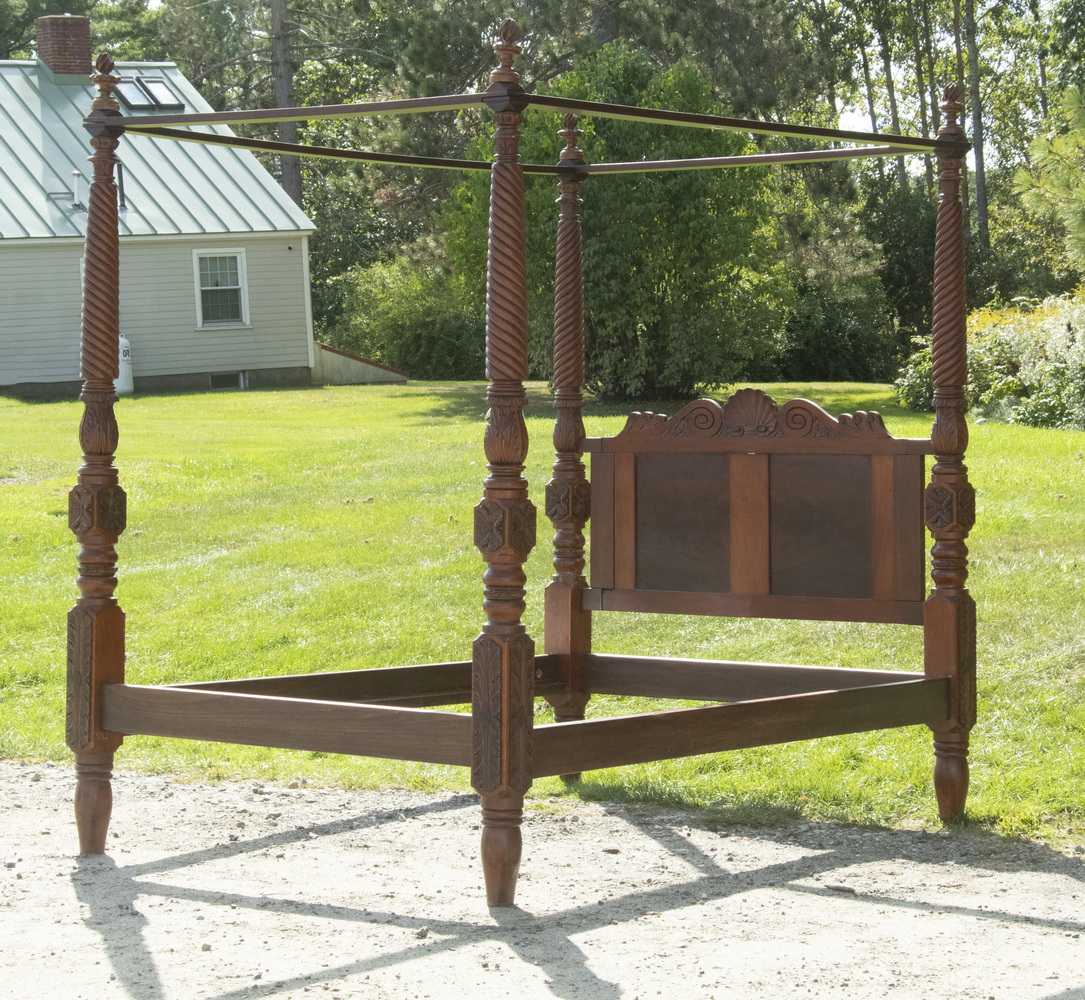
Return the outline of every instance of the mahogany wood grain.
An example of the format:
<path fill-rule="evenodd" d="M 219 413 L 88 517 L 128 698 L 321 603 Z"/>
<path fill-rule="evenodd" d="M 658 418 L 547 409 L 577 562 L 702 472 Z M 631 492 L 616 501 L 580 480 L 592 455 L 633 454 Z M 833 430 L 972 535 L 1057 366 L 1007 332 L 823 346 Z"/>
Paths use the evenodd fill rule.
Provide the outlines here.
<path fill-rule="evenodd" d="M 871 500 L 870 457 L 863 455 L 771 455 L 769 504 L 771 593 L 777 596 L 872 599 Z"/>
<path fill-rule="evenodd" d="M 522 621 L 525 604 L 525 563 L 536 540 L 536 513 L 524 474 L 529 439 L 523 413 L 526 397 L 525 381 L 528 372 L 526 243 L 523 171 L 520 160 L 521 126 L 526 99 L 513 63 L 518 52 L 519 29 L 513 20 L 503 21 L 494 49 L 500 63 L 492 72 L 484 100 L 493 112 L 495 154 L 491 171 L 486 310 L 487 423 L 483 444 L 489 472 L 484 484 L 484 496 L 475 509 L 475 543 L 487 565 L 483 575 L 485 623 L 473 646 L 472 747 L 472 786 L 487 800 L 502 799 L 503 806 L 483 809 L 482 861 L 491 905 L 510 905 L 515 893 L 516 867 L 505 862 L 520 853 L 520 825 L 510 815 L 522 809 L 522 796 L 532 782 L 532 727 L 534 707 L 534 644 Z"/>
<path fill-rule="evenodd" d="M 617 589 L 633 590 L 636 586 L 636 456 L 630 453 L 614 455 L 613 506 L 614 584 Z M 598 512 L 593 520 L 596 524 L 602 519 Z"/>
<path fill-rule="evenodd" d="M 881 601 L 870 599 L 800 597 L 779 595 L 727 594 L 683 592 L 667 592 L 588 588 L 583 593 L 584 607 L 598 611 L 621 611 L 737 617 L 889 623 L 920 625 L 923 621 L 923 601 Z"/>
<path fill-rule="evenodd" d="M 873 535 L 872 539 L 873 597 L 882 600 L 922 600 L 924 587 L 922 497 L 924 472 L 922 458 L 918 456 L 873 456 L 871 464 Z"/>
<path fill-rule="evenodd" d="M 588 770 L 857 732 L 935 722 L 946 717 L 950 683 L 944 679 L 916 679 L 892 684 L 639 715 L 535 727 L 535 777 L 540 777 L 572 770 Z"/>
<path fill-rule="evenodd" d="M 932 727 L 936 758 L 934 780 L 941 818 L 951 820 L 963 812 L 968 786 L 968 737 L 976 717 L 976 606 L 967 588 L 968 554 L 966 539 L 975 519 L 975 494 L 963 459 L 968 439 L 965 386 L 967 376 L 965 267 L 965 223 L 960 191 L 965 165 L 961 148 L 938 158 L 939 198 L 936 227 L 932 351 L 935 418 L 931 436 L 936 458 L 924 499 L 925 522 L 933 538 L 931 574 L 935 585 L 926 606 L 924 647 L 926 674 L 949 677 L 952 707 L 948 719 Z M 945 90 L 944 115 L 939 135 L 962 145 L 960 88 L 955 84 Z"/>
<path fill-rule="evenodd" d="M 634 503 L 634 552 L 636 589 L 673 591 L 700 590 L 726 593 L 730 589 L 729 472 L 728 456 L 648 453 L 636 456 Z"/>
<path fill-rule="evenodd" d="M 615 587 L 615 561 L 614 532 L 616 520 L 614 503 L 615 497 L 615 460 L 612 454 L 596 453 L 591 459 L 592 500 L 592 516 L 590 530 L 590 545 L 588 553 L 590 570 L 590 579 L 592 586 L 608 590 Z M 585 601 L 584 608 L 592 607 Z"/>
<path fill-rule="evenodd" d="M 582 134 L 575 115 L 566 115 L 559 134 L 565 142 L 559 156 L 559 212 L 555 259 L 554 338 L 553 348 L 555 422 L 553 436 L 555 455 L 552 480 L 547 485 L 546 512 L 554 528 L 553 577 L 544 594 L 545 652 L 560 655 L 562 689 L 545 694 L 558 722 L 583 719 L 589 696 L 583 691 L 579 671 L 581 656 L 591 650 L 591 613 L 584 608 L 581 593 L 585 586 L 585 528 L 590 515 L 591 491 L 580 449 L 585 433 L 583 421 L 584 339 L 584 300 L 580 211 L 584 157 L 576 142 Z M 537 656 L 535 691 L 541 694 L 540 679 L 543 672 Z M 562 775 L 566 781 L 578 780 L 579 774 Z"/>
<path fill-rule="evenodd" d="M 471 718 L 458 713 L 224 692 L 117 684 L 102 687 L 102 717 L 110 728 L 126 735 L 138 734 L 379 757 L 468 766 L 471 762 Z"/>
<path fill-rule="evenodd" d="M 730 547 L 730 590 L 736 593 L 754 595 L 768 595 L 770 590 L 769 468 L 768 456 L 764 454 L 732 453 L 730 457 L 730 520 L 729 525 Z"/>
<path fill-rule="evenodd" d="M 76 756 L 76 810 L 81 850 L 104 851 L 111 804 L 112 755 L 124 735 L 151 734 L 469 766 L 482 802 L 482 862 L 490 905 L 513 906 L 520 860 L 524 794 L 535 777 L 924 722 L 933 731 L 940 816 L 952 820 L 966 806 L 969 732 L 975 721 L 975 605 L 967 588 L 967 535 L 974 521 L 975 493 L 966 475 L 964 222 L 959 194 L 966 150 L 958 88 L 947 88 L 938 139 L 921 140 L 568 100 L 527 93 L 514 66 L 519 30 L 506 20 L 495 48 L 498 60 L 485 93 L 321 108 L 123 118 L 113 97 L 112 59 L 100 57 L 92 115 L 85 121 L 95 153 L 88 209 L 81 359 L 84 462 L 69 500 L 69 525 L 80 541 L 79 598 L 69 617 L 67 739 Z M 492 164 L 486 314 L 487 421 L 484 444 L 488 473 L 474 517 L 475 543 L 483 557 L 483 625 L 467 662 L 145 687 L 124 684 L 124 615 L 116 600 L 116 542 L 125 525 L 125 496 L 114 467 L 119 281 L 115 151 L 125 130 L 172 138 L 198 138 L 169 125 L 314 119 L 483 106 L 494 114 L 496 153 Z M 726 401 L 694 400 L 672 416 L 636 412 L 612 438 L 586 438 L 582 418 L 584 322 L 579 189 L 590 172 L 577 145 L 576 111 L 637 121 L 877 143 L 937 152 L 939 172 L 932 348 L 935 418 L 930 439 L 893 439 L 877 413 L 831 415 L 807 399 L 777 405 L 758 389 L 740 389 Z M 901 623 L 924 626 L 924 676 L 902 672 L 594 654 L 591 650 L 593 610 Z M 524 169 L 557 174 L 560 194 L 555 317 L 555 462 L 545 506 L 554 528 L 554 574 L 545 594 L 545 653 L 539 657 L 525 626 L 526 562 L 535 541 L 535 514 L 526 479 L 527 278 Z M 523 113 L 530 105 L 566 111 L 558 167 L 524 166 L 519 155 Z M 584 721 L 586 699 L 598 693 L 715 701 L 727 704 Z M 924 598 L 922 524 L 931 532 L 933 591 Z M 708 162 L 600 165 L 599 170 L 705 168 Z M 474 170 L 475 162 L 392 156 L 396 162 Z M 533 726 L 537 695 L 548 698 L 559 722 Z M 459 704 L 469 697 L 471 716 L 407 706 Z M 583 575 L 589 513 L 591 588 Z M 222 144 L 269 143 L 214 135 L 203 140 Z M 362 152 L 317 149 L 315 155 L 370 157 Z M 822 155 L 805 151 L 770 156 L 797 161 Z M 925 455 L 935 456 L 924 490 Z M 590 487 L 582 460 L 593 454 Z"/>
<path fill-rule="evenodd" d="M 113 594 L 117 585 L 116 544 L 126 525 L 126 497 L 113 462 L 118 442 L 114 382 L 119 366 L 119 240 L 117 191 L 113 178 L 121 129 L 116 126 L 121 113 L 111 91 L 119 81 L 111 56 L 99 56 L 92 81 L 98 89 L 86 127 L 91 137 L 93 176 L 89 189 L 83 273 L 82 319 L 80 357 L 82 417 L 78 435 L 84 458 L 76 485 L 69 493 L 68 525 L 79 541 L 79 597 L 68 615 L 66 741 L 76 756 L 75 816 L 82 853 L 103 853 L 112 806 L 111 775 L 113 756 L 122 739 L 101 721 L 102 687 L 124 679 L 125 616 Z"/>
<path fill-rule="evenodd" d="M 230 690 L 240 693 L 259 693 L 292 697 L 307 694 L 324 700 L 347 701 L 369 701 L 375 698 L 432 694 L 454 690 L 470 690 L 471 661 L 456 662 L 271 676 L 175 684 L 168 687 L 208 690 Z"/>
<path fill-rule="evenodd" d="M 604 453 L 608 454 L 639 453 L 655 450 L 677 453 L 685 452 L 696 453 L 825 454 L 897 455 L 904 454 L 924 455 L 933 454 L 933 448 L 929 439 L 890 438 L 872 441 L 828 438 L 812 438 L 797 440 L 782 438 L 758 438 L 755 443 L 747 438 L 718 438 L 704 437 L 670 438 L 651 444 L 632 438 L 627 439 L 618 436 L 607 438 L 586 438 L 583 443 L 583 452 L 594 455 Z"/>
<path fill-rule="evenodd" d="M 913 672 L 780 664 L 701 660 L 682 658 L 645 657 L 610 654 L 592 654 L 582 658 L 582 676 L 585 689 L 595 694 L 732 702 L 916 680 L 921 676 Z"/>
<path fill-rule="evenodd" d="M 260 677 L 175 684 L 166 687 L 194 690 L 216 691 L 363 704 L 380 704 L 410 707 L 468 704 L 471 700 L 471 660 L 446 664 L 434 664 L 346 671 Z M 563 689 L 563 683 L 559 676 L 560 657 L 536 657 L 536 694 L 552 694 Z"/>
<path fill-rule="evenodd" d="M 481 800 L 482 816 L 481 855 L 488 907 L 510 907 L 514 905 L 522 852 L 523 795 L 508 793 L 503 795 L 482 795 Z"/>

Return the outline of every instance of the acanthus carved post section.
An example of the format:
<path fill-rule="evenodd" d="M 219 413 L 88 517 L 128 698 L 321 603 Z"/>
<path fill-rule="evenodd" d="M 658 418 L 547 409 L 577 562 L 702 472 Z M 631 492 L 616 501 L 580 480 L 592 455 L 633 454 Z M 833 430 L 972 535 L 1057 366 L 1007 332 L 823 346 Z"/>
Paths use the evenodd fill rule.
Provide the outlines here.
<path fill-rule="evenodd" d="M 925 497 L 925 520 L 934 542 L 931 552 L 934 588 L 924 606 L 925 675 L 951 678 L 951 705 L 948 719 L 933 728 L 935 755 L 935 787 L 941 819 L 951 820 L 963 813 L 968 787 L 968 737 L 976 717 L 975 668 L 976 619 L 974 602 L 965 585 L 968 574 L 966 537 L 975 520 L 975 494 L 964 463 L 967 438 L 965 383 L 967 378 L 964 224 L 960 190 L 968 145 L 958 119 L 963 109 L 957 84 L 945 90 L 944 123 L 937 136 L 945 143 L 938 151 L 939 201 L 936 230 L 932 352 L 935 418 L 931 436 L 935 459 Z"/>
<path fill-rule="evenodd" d="M 556 244 L 554 319 L 554 396 L 556 419 L 553 439 L 556 456 L 552 478 L 546 488 L 546 513 L 554 528 L 554 576 L 545 593 L 545 653 L 561 656 L 564 692 L 547 696 L 558 722 L 582 720 L 589 696 L 580 689 L 580 657 L 591 652 L 591 613 L 583 608 L 585 528 L 590 512 L 590 485 L 586 478 L 581 448 L 585 434 L 582 416 L 584 364 L 584 304 L 580 210 L 580 189 L 586 176 L 583 153 L 575 144 L 580 135 L 575 114 L 566 114 L 560 135 L 566 143 L 559 157 L 559 214 Z M 565 780 L 576 780 L 580 774 L 566 774 Z"/>
<path fill-rule="evenodd" d="M 97 74 L 91 78 L 99 89 L 87 127 L 91 136 L 93 175 L 88 202 L 82 315 L 81 364 L 83 414 L 79 435 L 83 456 L 77 484 L 69 493 L 69 526 L 79 540 L 79 597 L 68 617 L 67 742 L 75 754 L 77 778 L 75 809 L 81 852 L 103 853 L 112 806 L 111 777 L 114 753 L 122 737 L 99 728 L 101 685 L 124 682 L 124 614 L 113 595 L 116 587 L 116 543 L 126 524 L 126 498 L 113 463 L 118 437 L 115 409 L 114 379 L 118 376 L 119 301 L 118 285 L 119 255 L 117 192 L 113 179 L 120 134 L 118 105 L 111 90 L 118 83 L 112 58 L 104 53 L 96 62 Z"/>
<path fill-rule="evenodd" d="M 527 368 L 526 242 L 523 175 L 519 152 L 525 97 L 512 63 L 519 50 L 517 25 L 505 20 L 495 50 L 499 58 L 484 99 L 494 114 L 496 154 L 492 165 L 488 257 L 486 327 L 487 403 L 489 408 L 484 445 L 489 470 L 482 501 L 474 508 L 475 542 L 488 566 L 484 574 L 484 609 L 487 620 L 473 646 L 472 693 L 472 784 L 482 797 L 482 861 L 490 906 L 513 906 L 521 852 L 521 830 L 524 795 L 532 781 L 532 736 L 535 646 L 521 620 L 525 606 L 525 562 L 535 543 L 535 513 L 523 474 L 529 441 L 523 414 Z"/>

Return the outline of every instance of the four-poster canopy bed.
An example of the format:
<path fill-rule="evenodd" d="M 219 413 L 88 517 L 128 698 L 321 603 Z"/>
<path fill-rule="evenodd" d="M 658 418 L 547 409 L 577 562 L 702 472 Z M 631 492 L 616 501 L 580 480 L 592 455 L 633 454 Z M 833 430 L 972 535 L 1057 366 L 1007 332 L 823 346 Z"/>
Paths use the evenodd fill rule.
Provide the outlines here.
<path fill-rule="evenodd" d="M 94 81 L 100 90 L 86 123 L 94 151 L 85 258 L 82 348 L 84 463 L 70 498 L 70 527 L 79 538 L 79 600 L 69 615 L 67 740 L 77 760 L 76 815 L 82 852 L 103 853 L 110 813 L 113 755 L 125 735 L 146 734 L 466 765 L 482 805 L 482 857 L 489 904 L 512 905 L 520 858 L 523 797 L 536 777 L 880 728 L 926 723 L 934 733 L 934 780 L 941 818 L 958 817 L 966 803 L 968 734 L 975 717 L 975 612 L 968 590 L 966 537 L 974 518 L 974 494 L 966 473 L 964 235 L 959 189 L 966 150 L 956 87 L 947 88 L 939 137 L 927 140 L 622 107 L 527 94 L 513 66 L 518 33 L 505 22 L 488 90 L 478 94 L 301 109 L 122 117 L 110 92 L 117 82 L 109 56 L 100 56 Z M 381 162 L 491 171 L 486 340 L 489 412 L 484 443 L 489 472 L 474 517 L 474 540 L 484 559 L 484 622 L 470 661 L 152 687 L 124 682 L 124 615 L 116 600 L 116 542 L 125 525 L 125 495 L 114 466 L 119 282 L 115 152 L 124 133 Z M 583 313 L 579 211 L 581 184 L 594 173 L 660 169 L 698 169 L 919 152 L 937 157 L 940 197 L 936 233 L 933 337 L 935 418 L 930 439 L 893 439 L 875 412 L 834 417 L 804 399 L 777 405 L 758 390 L 742 389 L 724 403 L 699 399 L 671 417 L 635 413 L 615 437 L 587 439 L 582 421 Z M 607 655 L 592 652 L 592 612 L 630 611 L 912 624 L 923 628 L 923 673 Z M 536 514 L 525 479 L 526 279 L 523 186 L 524 172 L 555 174 L 559 184 L 554 357 L 556 461 L 544 508 L 554 527 L 554 575 L 545 592 L 545 649 L 540 655 L 520 619 L 525 607 L 525 561 L 535 542 Z M 496 153 L 492 164 L 305 147 L 175 127 L 487 107 L 494 116 Z M 858 143 L 862 147 L 685 161 L 586 165 L 576 143 L 580 114 Z M 556 167 L 520 164 L 518 128 L 529 105 L 564 113 L 563 146 Z M 712 702 L 686 709 L 586 720 L 585 707 L 592 694 L 640 695 Z M 932 591 L 924 593 L 923 524 L 932 535 Z M 555 724 L 533 724 L 536 696 L 553 705 Z M 590 583 L 585 577 L 585 526 L 591 516 Z M 434 709 L 470 702 L 471 714 Z M 591 486 L 582 458 L 591 455 Z M 935 457 L 926 483 L 925 456 Z"/>

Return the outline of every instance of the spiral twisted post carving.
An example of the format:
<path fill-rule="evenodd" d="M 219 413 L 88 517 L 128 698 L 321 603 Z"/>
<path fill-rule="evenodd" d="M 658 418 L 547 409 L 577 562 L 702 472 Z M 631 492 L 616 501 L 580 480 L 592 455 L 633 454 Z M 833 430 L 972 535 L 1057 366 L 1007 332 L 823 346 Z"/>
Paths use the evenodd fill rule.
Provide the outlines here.
<path fill-rule="evenodd" d="M 554 380 L 556 388 L 580 391 L 583 380 L 583 292 L 581 230 L 579 208 L 581 203 L 580 192 L 584 176 L 584 154 L 575 144 L 583 132 L 577 128 L 577 115 L 566 114 L 559 134 L 566 142 L 559 156 L 559 215 L 556 246 L 554 323 Z"/>
<path fill-rule="evenodd" d="M 113 179 L 119 140 L 124 131 L 112 90 L 118 82 L 111 56 L 102 54 L 91 79 L 98 89 L 86 126 L 90 134 L 92 177 L 88 200 L 83 275 L 80 370 L 84 383 L 80 396 L 84 409 L 78 435 L 84 456 L 77 483 L 69 495 L 69 526 L 79 541 L 79 597 L 68 617 L 67 743 L 75 753 L 77 777 L 75 812 L 82 852 L 102 853 L 111 811 L 110 778 L 114 751 L 121 743 L 120 735 L 100 728 L 100 701 L 102 685 L 124 682 L 124 614 L 113 595 L 116 587 L 116 543 L 126 524 L 126 498 L 113 463 L 118 439 L 114 385 L 119 361 L 119 244 L 117 194 Z"/>
<path fill-rule="evenodd" d="M 577 127 L 577 116 L 568 113 L 558 134 L 566 141 L 559 157 L 559 215 L 556 246 L 554 326 L 554 373 L 556 420 L 553 438 L 556 456 L 552 479 L 547 488 L 547 513 L 555 527 L 554 548 L 555 582 L 571 587 L 581 583 L 584 564 L 584 529 L 590 502 L 589 486 L 586 480 L 581 445 L 584 434 L 582 415 L 584 358 L 582 248 L 579 210 L 584 158 L 575 141 L 583 134 Z"/>
<path fill-rule="evenodd" d="M 934 541 L 931 551 L 933 588 L 924 608 L 924 670 L 928 677 L 949 677 L 950 699 L 945 720 L 932 724 L 936 759 L 934 778 L 940 816 L 947 821 L 963 813 L 968 786 L 968 734 L 975 720 L 975 604 L 967 589 L 968 553 L 966 539 L 974 520 L 975 498 L 964 460 L 968 437 L 966 419 L 967 350 L 966 341 L 965 222 L 960 193 L 967 143 L 959 121 L 963 109 L 960 86 L 954 84 L 945 89 L 938 155 L 939 201 L 936 225 L 932 352 L 935 418 L 931 434 L 935 460 L 924 498 L 926 524 Z"/>
<path fill-rule="evenodd" d="M 936 230 L 932 343 L 932 378 L 935 390 L 935 448 L 940 453 L 963 453 L 968 438 L 964 420 L 965 395 L 964 389 L 967 379 L 964 220 L 960 192 L 964 161 L 964 134 L 958 119 L 963 109 L 958 85 L 950 85 L 945 92 L 943 124 L 939 131 L 939 138 L 946 141 L 945 153 L 938 156 L 939 196 Z"/>
<path fill-rule="evenodd" d="M 578 574 L 583 567 L 583 536 L 576 543 L 572 536 L 582 531 L 583 523 L 578 521 L 571 495 L 585 476 L 580 446 L 584 433 L 582 418 L 584 362 L 582 248 L 579 210 L 584 158 L 575 142 L 583 132 L 576 128 L 577 117 L 570 114 L 565 116 L 563 129 L 558 134 L 566 141 L 559 158 L 559 215 L 556 244 L 554 326 L 554 373 L 556 420 L 553 438 L 557 459 L 554 469 L 554 483 L 563 483 L 568 500 L 563 504 L 550 503 L 548 490 L 548 512 L 559 531 L 555 543 L 555 569 Z M 572 558 L 579 566 L 558 566 L 560 551 L 579 547 L 580 553 Z M 558 522 L 564 523 L 564 533 Z"/>
<path fill-rule="evenodd" d="M 522 623 L 526 578 L 523 566 L 535 541 L 535 509 L 529 498 L 523 472 L 529 444 L 523 415 L 527 369 L 527 275 L 523 174 L 519 152 L 525 98 L 513 63 L 518 51 L 519 30 L 512 20 L 501 24 L 499 41 L 494 47 L 499 64 L 492 72 L 484 100 L 494 114 L 496 129 L 491 183 L 487 278 L 486 349 L 488 417 L 484 443 L 489 472 L 484 485 L 484 497 L 475 509 L 475 542 L 488 566 L 483 574 L 485 623 L 472 648 L 473 786 L 483 797 L 482 860 L 490 906 L 513 905 L 520 848 L 520 827 L 524 793 L 531 785 L 534 690 L 534 644 Z"/>
<path fill-rule="evenodd" d="M 583 719 L 589 695 L 582 691 L 581 656 L 591 651 L 591 613 L 583 609 L 585 537 L 584 528 L 590 513 L 590 489 L 582 459 L 583 424 L 584 312 L 580 210 L 580 188 L 586 176 L 583 154 L 576 143 L 581 134 L 575 115 L 566 114 L 559 134 L 565 142 L 559 157 L 559 214 L 556 245 L 554 326 L 554 371 L 556 420 L 553 437 L 556 459 L 546 493 L 546 512 L 554 527 L 553 552 L 554 576 L 545 593 L 546 653 L 559 655 L 564 690 L 546 695 L 558 722 Z M 580 774 L 565 774 L 564 780 L 578 780 Z"/>

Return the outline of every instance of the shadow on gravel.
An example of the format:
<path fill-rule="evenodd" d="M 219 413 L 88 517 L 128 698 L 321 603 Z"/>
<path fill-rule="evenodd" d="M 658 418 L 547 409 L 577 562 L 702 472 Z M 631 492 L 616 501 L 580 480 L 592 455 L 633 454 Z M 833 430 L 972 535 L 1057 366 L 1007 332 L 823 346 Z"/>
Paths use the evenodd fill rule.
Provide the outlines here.
<path fill-rule="evenodd" d="M 477 797 L 470 794 L 386 813 L 367 813 L 140 864 L 118 865 L 108 856 L 81 856 L 73 878 L 77 898 L 87 907 L 86 924 L 101 936 L 117 979 L 131 997 L 149 1000 L 166 996 L 152 949 L 143 938 L 148 921 L 137 909 L 138 898 L 150 896 L 220 907 L 250 908 L 298 918 L 298 933 L 311 933 L 313 919 L 387 925 L 412 932 L 412 939 L 424 939 L 427 956 L 489 941 L 506 946 L 524 963 L 544 971 L 550 996 L 567 1000 L 588 995 L 599 1000 L 619 1000 L 623 989 L 593 972 L 574 937 L 605 927 L 767 888 L 838 899 L 844 896 L 906 911 L 922 911 L 978 920 L 993 920 L 1067 934 L 1085 933 L 1085 905 L 1078 919 L 1054 919 L 1005 910 L 907 900 L 882 891 L 871 895 L 847 885 L 847 870 L 858 863 L 901 861 L 947 866 L 959 863 L 992 872 L 1060 872 L 1085 883 L 1085 867 L 1043 846 L 957 832 L 876 831 L 810 823 L 778 830 L 729 829 L 723 837 L 752 838 L 803 849 L 802 856 L 744 871 L 734 871 L 690 840 L 690 830 L 720 833 L 718 825 L 690 813 L 635 812 L 617 806 L 606 811 L 629 826 L 628 837 L 647 836 L 698 874 L 687 880 L 632 891 L 600 880 L 598 899 L 539 916 L 518 907 L 487 910 L 479 898 L 479 919 L 447 920 L 408 916 L 396 912 L 231 892 L 227 886 L 217 890 L 195 889 L 154 881 L 153 877 L 205 862 L 246 855 L 388 822 L 477 808 Z M 206 997 L 210 1000 L 257 1000 L 264 997 L 291 997 L 304 988 L 322 987 L 361 974 L 391 968 L 417 957 L 418 945 L 412 943 L 292 978 L 256 983 Z M 1085 1000 L 1085 987 L 1049 994 L 1042 1000 Z M 800 884 L 820 877 L 822 885 Z M 944 844 L 944 859 L 936 854 Z"/>

